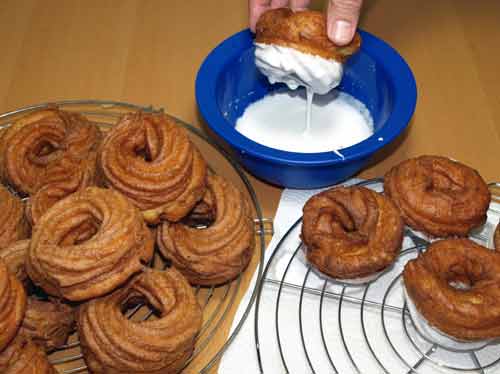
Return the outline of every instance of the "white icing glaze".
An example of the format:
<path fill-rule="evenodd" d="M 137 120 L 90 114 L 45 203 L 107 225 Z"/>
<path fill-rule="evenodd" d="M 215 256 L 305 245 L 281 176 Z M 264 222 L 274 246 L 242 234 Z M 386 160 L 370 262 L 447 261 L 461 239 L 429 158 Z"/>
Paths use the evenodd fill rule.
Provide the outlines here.
<path fill-rule="evenodd" d="M 306 124 L 308 117 L 305 90 L 292 91 L 284 90 L 277 90 L 247 107 L 244 113 L 238 120 L 235 129 L 248 138 L 256 142 L 269 147 L 282 150 L 302 153 L 335 152 L 339 154 L 338 150 L 359 143 L 373 134 L 373 121 L 367 108 L 362 103 L 346 93 L 333 91 L 326 95 L 319 96 L 315 94 L 311 109 L 310 125 Z"/>
<path fill-rule="evenodd" d="M 271 84 L 279 82 L 284 83 L 292 90 L 296 89 L 301 86 L 307 87 L 314 93 L 324 95 L 339 85 L 343 74 L 343 65 L 332 59 L 326 59 L 319 56 L 304 53 L 292 48 L 285 47 L 272 44 L 255 43 L 255 63 L 259 70 L 267 77 Z"/>

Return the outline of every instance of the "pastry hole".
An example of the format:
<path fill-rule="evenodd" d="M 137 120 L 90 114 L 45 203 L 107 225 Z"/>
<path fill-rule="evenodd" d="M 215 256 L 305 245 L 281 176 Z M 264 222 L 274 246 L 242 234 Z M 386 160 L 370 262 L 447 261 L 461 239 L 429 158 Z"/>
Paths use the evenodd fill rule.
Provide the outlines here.
<path fill-rule="evenodd" d="M 93 238 L 97 233 L 102 222 L 93 217 L 88 217 L 79 224 L 71 228 L 62 238 L 58 244 L 64 246 L 76 245 L 80 244 L 89 240 Z"/>
<path fill-rule="evenodd" d="M 447 284 L 449 284 L 449 286 L 457 290 L 462 291 L 467 291 L 471 289 L 472 287 L 473 286 L 469 283 L 461 281 L 451 281 Z"/>
<path fill-rule="evenodd" d="M 131 320 L 137 322 L 143 322 L 147 320 L 154 320 L 160 318 L 162 314 L 160 310 L 156 307 L 145 297 L 141 295 L 135 294 L 137 295 L 131 295 L 122 303 L 121 307 L 121 311 L 122 315 Z"/>
<path fill-rule="evenodd" d="M 135 154 L 139 157 L 142 158 L 147 162 L 151 162 L 152 160 L 152 158 L 146 147 L 140 147 L 142 148 L 138 148 L 135 150 Z"/>

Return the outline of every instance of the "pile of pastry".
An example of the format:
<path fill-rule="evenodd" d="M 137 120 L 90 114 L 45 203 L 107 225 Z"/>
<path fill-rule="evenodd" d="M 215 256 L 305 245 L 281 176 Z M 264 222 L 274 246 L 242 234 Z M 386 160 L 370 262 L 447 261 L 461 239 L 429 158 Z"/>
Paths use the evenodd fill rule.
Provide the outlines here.
<path fill-rule="evenodd" d="M 76 328 L 87 367 L 94 373 L 176 373 L 183 369 L 192 353 L 202 322 L 202 312 L 191 285 L 214 286 L 231 281 L 243 271 L 251 259 L 254 248 L 254 232 L 251 207 L 244 194 L 226 179 L 209 171 L 204 159 L 183 128 L 167 115 L 138 112 L 125 115 L 105 134 L 83 115 L 51 107 L 23 116 L 0 134 L 0 174 L 3 184 L 0 190 L 0 373 L 55 373 L 45 354 L 64 345 L 70 333 Z M 156 317 L 143 322 L 129 320 L 124 311 L 140 303 L 148 305 Z M 160 254 L 173 265 L 163 271 L 149 266 L 154 255 L 155 242 Z M 27 197 L 26 205 L 18 196 Z"/>
<path fill-rule="evenodd" d="M 456 161 L 437 156 L 422 156 L 407 160 L 392 168 L 384 177 L 384 194 L 359 186 L 333 188 L 313 196 L 306 204 L 303 211 L 302 239 L 304 243 L 306 258 L 317 271 L 335 280 L 350 284 L 366 283 L 372 281 L 390 268 L 399 254 L 406 225 L 419 235 L 429 238 L 433 242 L 405 266 L 403 274 L 405 296 L 412 317 L 420 332 L 442 346 L 456 350 L 476 349 L 500 337 L 500 227 L 495 230 L 495 250 L 480 245 L 467 238 L 471 231 L 480 227 L 486 222 L 491 196 L 487 185 L 477 171 Z"/>

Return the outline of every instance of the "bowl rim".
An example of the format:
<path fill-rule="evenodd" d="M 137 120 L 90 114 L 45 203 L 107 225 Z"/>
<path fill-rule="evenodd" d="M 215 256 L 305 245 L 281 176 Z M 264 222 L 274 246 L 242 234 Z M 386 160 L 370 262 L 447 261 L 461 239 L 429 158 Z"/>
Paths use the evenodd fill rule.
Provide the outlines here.
<path fill-rule="evenodd" d="M 316 153 L 302 153 L 279 150 L 265 146 L 247 138 L 235 130 L 234 126 L 222 115 L 215 100 L 217 84 L 217 78 L 227 64 L 240 56 L 241 52 L 253 46 L 254 36 L 248 28 L 231 36 L 223 41 L 207 55 L 198 72 L 195 84 L 195 94 L 199 110 L 209 127 L 220 137 L 242 155 L 248 155 L 271 162 L 282 164 L 302 166 L 317 166 L 344 163 L 368 157 L 386 145 L 390 143 L 404 131 L 415 111 L 417 99 L 417 88 L 415 78 L 408 64 L 399 53 L 386 42 L 370 33 L 359 29 L 363 41 L 360 49 L 371 56 L 384 70 L 394 90 L 394 98 L 393 109 L 386 121 L 386 125 L 371 136 L 361 142 L 341 150 L 343 158 L 332 151 Z"/>

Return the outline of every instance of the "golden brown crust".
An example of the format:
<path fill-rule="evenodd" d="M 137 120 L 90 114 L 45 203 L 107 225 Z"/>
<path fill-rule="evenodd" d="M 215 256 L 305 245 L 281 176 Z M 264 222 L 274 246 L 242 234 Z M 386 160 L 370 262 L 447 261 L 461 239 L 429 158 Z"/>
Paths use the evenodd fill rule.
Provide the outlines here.
<path fill-rule="evenodd" d="M 53 205 L 41 218 L 33 233 L 26 263 L 27 272 L 32 280 L 51 295 L 74 301 L 84 300 L 104 295 L 124 283 L 131 276 L 142 269 L 143 263 L 149 261 L 153 252 L 154 238 L 144 222 L 140 213 L 126 198 L 113 190 L 91 187 L 71 195 Z"/>
<path fill-rule="evenodd" d="M 148 270 L 135 277 L 127 287 L 118 290 L 108 296 L 88 302 L 79 309 L 77 324 L 85 361 L 93 373 L 120 374 L 125 373 L 172 374 L 180 372 L 193 350 L 195 338 L 200 330 L 202 321 L 202 313 L 193 291 L 183 276 L 173 268 L 164 271 Z M 158 319 L 139 322 L 127 319 L 121 312 L 129 300 L 141 298 L 159 313 Z"/>
<path fill-rule="evenodd" d="M 36 192 L 29 198 L 26 208 L 26 216 L 33 226 L 38 222 L 43 214 L 53 205 L 58 201 L 75 192 L 97 184 L 96 175 L 96 160 L 97 156 L 96 152 L 89 152 L 85 159 L 76 158 L 69 156 L 65 156 L 56 162 L 50 164 L 47 168 L 41 180 L 41 185 L 35 188 Z"/>
<path fill-rule="evenodd" d="M 247 266 L 252 256 L 255 247 L 253 223 L 249 204 L 243 193 L 228 181 L 218 175 L 208 175 L 208 191 L 202 203 L 212 205 L 211 210 L 215 212 L 215 219 L 209 226 L 203 229 L 198 229 L 187 225 L 183 222 L 177 223 L 164 222 L 158 231 L 158 241 L 159 249 L 188 280 L 191 284 L 202 285 L 216 285 L 224 283 L 237 277 Z"/>
<path fill-rule="evenodd" d="M 28 237 L 29 231 L 29 226 L 26 221 L 24 215 L 24 207 L 22 201 L 17 197 L 10 193 L 4 186 L 0 185 L 0 248 L 5 247 L 18 240 Z"/>
<path fill-rule="evenodd" d="M 19 333 L 28 338 L 36 344 L 43 348 L 46 352 L 50 352 L 60 347 L 65 344 L 69 335 L 74 329 L 74 314 L 71 307 L 57 300 L 41 301 L 29 296 L 26 311 Z"/>
<path fill-rule="evenodd" d="M 15 275 L 18 280 L 25 284 L 29 281 L 28 276 L 26 272 L 25 265 L 25 261 L 27 253 L 29 247 L 30 239 L 26 239 L 11 243 L 9 246 L 0 249 L 0 257 L 5 263 L 10 273 Z"/>
<path fill-rule="evenodd" d="M 256 27 L 256 36 L 255 40 L 257 43 L 272 44 L 293 48 L 302 52 L 323 57 L 327 59 L 333 59 L 339 62 L 345 62 L 348 58 L 359 50 L 361 43 L 360 33 L 356 33 L 351 43 L 345 46 L 337 46 L 328 38 L 326 30 L 326 18 L 322 12 L 308 10 L 295 12 L 288 8 L 279 8 L 267 11 L 260 17 Z"/>
<path fill-rule="evenodd" d="M 306 256 L 309 262 L 321 272 L 335 278 L 342 279 L 349 279 L 367 276 L 382 270 L 393 263 L 399 253 L 403 237 L 403 222 L 396 208 L 391 201 L 382 195 L 363 187 L 338 187 L 319 193 L 308 200 L 303 209 L 302 239 L 306 247 Z"/>
<path fill-rule="evenodd" d="M 83 116 L 77 113 L 63 111 L 54 107 L 33 112 L 21 118 L 8 128 L 0 139 L 0 169 L 2 173 L 3 180 L 20 192 L 27 194 L 33 194 L 43 183 L 46 168 L 63 157 L 68 155 L 79 159 L 85 159 L 90 151 L 95 149 L 98 144 L 101 135 L 99 130 L 95 124 L 91 123 Z"/>
<path fill-rule="evenodd" d="M 50 364 L 46 355 L 42 348 L 38 346 L 28 339 L 21 335 L 18 335 L 14 340 L 0 355 L 0 372 L 4 374 L 57 374 L 57 372 L 51 364 Z"/>
<path fill-rule="evenodd" d="M 202 197 L 205 190 L 206 176 L 206 164 L 200 153 L 189 139 L 185 131 L 169 117 L 163 114 L 151 114 L 138 112 L 125 115 L 107 135 L 101 147 L 98 160 L 100 169 L 107 185 L 121 193 L 132 201 L 143 213 L 145 220 L 149 223 L 157 223 L 162 219 L 177 221 L 184 217 Z"/>
<path fill-rule="evenodd" d="M 384 187 L 386 195 L 390 197 L 399 209 L 406 223 L 411 227 L 435 237 L 466 236 L 472 228 L 479 226 L 485 222 L 490 200 L 490 193 L 487 185 L 477 171 L 467 166 L 444 157 L 436 156 L 422 156 L 415 158 L 409 159 L 392 168 L 385 176 Z"/>
<path fill-rule="evenodd" d="M 403 274 L 406 289 L 409 296 L 416 305 L 417 309 L 430 324 L 445 333 L 458 339 L 469 341 L 480 340 L 500 337 L 500 255 L 467 239 L 447 239 L 432 243 L 425 252 L 419 254 L 418 258 L 410 261 L 406 264 Z M 470 289 L 455 289 L 449 282 L 461 282 L 469 285 Z"/>
<path fill-rule="evenodd" d="M 3 260 L 0 259 L 0 352 L 5 349 L 10 342 L 15 337 L 20 326 L 25 313 L 26 305 L 26 294 L 22 285 L 16 277 L 8 271 L 7 267 Z"/>

